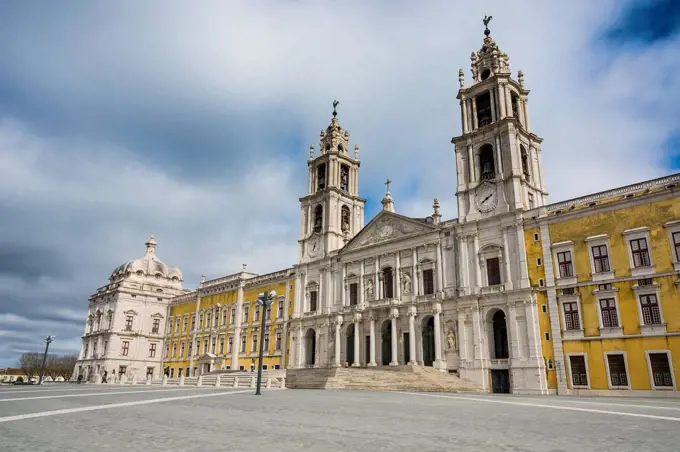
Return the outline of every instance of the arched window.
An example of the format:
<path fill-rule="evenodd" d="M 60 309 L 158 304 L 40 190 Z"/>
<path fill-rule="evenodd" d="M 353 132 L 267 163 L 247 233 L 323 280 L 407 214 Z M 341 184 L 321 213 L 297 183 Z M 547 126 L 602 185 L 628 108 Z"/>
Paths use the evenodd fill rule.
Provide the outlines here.
<path fill-rule="evenodd" d="M 349 183 L 349 168 L 348 166 L 343 164 L 340 169 L 340 189 L 344 191 L 348 191 Z"/>
<path fill-rule="evenodd" d="M 479 163 L 481 171 L 481 180 L 491 180 L 495 178 L 495 166 L 492 145 L 486 144 L 480 148 L 479 153 Z"/>
<path fill-rule="evenodd" d="M 488 91 L 478 96 L 477 96 L 475 100 L 477 109 L 477 121 L 478 127 L 482 127 L 491 124 L 492 120 L 491 105 L 491 101 L 490 92 Z"/>
<path fill-rule="evenodd" d="M 341 226 L 342 232 L 349 232 L 350 230 L 350 210 L 348 206 L 344 205 L 343 205 L 341 209 Z"/>
<path fill-rule="evenodd" d="M 320 190 L 326 188 L 326 167 L 325 163 L 318 165 L 317 172 L 317 189 Z"/>
<path fill-rule="evenodd" d="M 512 114 L 516 119 L 520 120 L 519 109 L 519 100 L 517 95 L 515 92 L 511 92 L 511 98 Z"/>
<path fill-rule="evenodd" d="M 385 299 L 390 299 L 394 297 L 393 274 L 393 269 L 390 267 L 386 267 L 388 268 L 383 269 L 382 274 L 383 294 Z"/>
<path fill-rule="evenodd" d="M 317 205 L 315 209 L 314 218 L 314 224 L 313 231 L 316 233 L 320 233 L 322 229 L 323 225 L 323 206 L 321 205 Z"/>
<path fill-rule="evenodd" d="M 344 150 L 344 149 L 342 145 L 343 144 L 338 144 L 338 150 L 341 154 Z"/>
<path fill-rule="evenodd" d="M 527 181 L 530 181 L 530 176 L 528 160 L 528 155 L 526 150 L 524 146 L 520 144 L 521 156 L 522 170 L 525 177 Z"/>

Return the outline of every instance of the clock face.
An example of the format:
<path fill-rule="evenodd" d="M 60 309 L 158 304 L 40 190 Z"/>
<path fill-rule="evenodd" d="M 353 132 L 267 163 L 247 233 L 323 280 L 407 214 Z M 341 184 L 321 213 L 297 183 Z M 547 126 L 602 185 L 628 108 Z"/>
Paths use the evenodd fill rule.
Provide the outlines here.
<path fill-rule="evenodd" d="M 495 184 L 485 181 L 476 188 L 475 195 L 475 202 L 477 207 L 480 212 L 486 213 L 494 210 L 497 204 L 497 188 Z"/>
<path fill-rule="evenodd" d="M 314 237 L 309 241 L 308 246 L 308 254 L 313 257 L 317 255 L 320 251 L 320 242 L 318 237 Z"/>
<path fill-rule="evenodd" d="M 391 225 L 387 224 L 379 228 L 378 232 L 381 238 L 385 238 L 389 237 L 392 233 L 393 232 L 393 228 Z"/>

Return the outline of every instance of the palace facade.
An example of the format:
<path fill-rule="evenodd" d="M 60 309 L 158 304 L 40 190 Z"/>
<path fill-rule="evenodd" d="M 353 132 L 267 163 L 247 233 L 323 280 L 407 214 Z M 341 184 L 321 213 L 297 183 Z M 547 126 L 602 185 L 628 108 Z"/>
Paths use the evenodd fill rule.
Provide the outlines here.
<path fill-rule="evenodd" d="M 307 192 L 300 200 L 300 230 L 297 263 L 291 268 L 261 276 L 245 271 L 200 283 L 196 291 L 186 293 L 178 279 L 171 301 L 158 296 L 167 310 L 157 312 L 164 330 L 162 367 L 172 376 L 203 374 L 217 369 L 248 370 L 256 364 L 257 340 L 265 340 L 264 365 L 268 368 L 411 366 L 429 366 L 461 376 L 491 391 L 536 394 L 677 395 L 677 380 L 680 367 L 680 231 L 679 174 L 549 205 L 542 163 L 542 139 L 531 129 L 523 71 L 512 77 L 508 57 L 486 31 L 482 47 L 471 55 L 472 81 L 467 85 L 462 69 L 459 75 L 462 134 L 452 139 L 456 162 L 458 219 L 443 219 L 436 197 L 430 213 L 419 219 L 400 215 L 387 185 L 381 211 L 366 225 L 364 221 L 364 202 L 359 189 L 360 160 L 358 146 L 353 147 L 334 110 L 330 124 L 321 132 L 319 150 L 309 147 Z M 270 312 L 260 313 L 257 294 L 275 289 L 278 295 Z M 89 321 L 105 309 L 92 297 Z M 124 278 L 135 278 L 135 265 L 123 268 Z M 84 336 L 85 355 L 92 349 L 90 332 Z M 131 306 L 118 309 L 121 323 Z M 84 355 L 78 366 L 96 364 Z M 120 344 L 111 352 L 121 361 Z M 142 315 L 153 318 L 154 308 Z"/>

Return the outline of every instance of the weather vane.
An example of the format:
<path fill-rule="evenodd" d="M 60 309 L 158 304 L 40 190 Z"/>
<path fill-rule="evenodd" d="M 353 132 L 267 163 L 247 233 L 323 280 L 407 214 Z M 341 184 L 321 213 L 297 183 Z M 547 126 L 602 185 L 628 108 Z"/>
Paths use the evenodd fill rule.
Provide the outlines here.
<path fill-rule="evenodd" d="M 333 102 L 333 116 L 336 117 L 337 115 L 336 107 L 339 105 L 339 101 L 335 100 Z"/>
<path fill-rule="evenodd" d="M 486 16 L 486 14 L 483 20 L 483 23 L 485 27 L 484 35 L 488 36 L 490 35 L 490 31 L 488 27 L 489 22 L 492 20 L 492 16 Z"/>

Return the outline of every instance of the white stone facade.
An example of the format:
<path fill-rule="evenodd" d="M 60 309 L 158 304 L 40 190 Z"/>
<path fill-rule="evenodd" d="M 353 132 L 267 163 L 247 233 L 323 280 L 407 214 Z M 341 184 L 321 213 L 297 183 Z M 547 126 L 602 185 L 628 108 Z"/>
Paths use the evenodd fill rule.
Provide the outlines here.
<path fill-rule="evenodd" d="M 156 242 L 153 236 L 147 241 L 145 255 L 116 268 L 110 276 L 108 284 L 98 289 L 89 299 L 88 311 L 80 354 L 72 378 L 76 380 L 80 374 L 87 381 L 95 381 L 106 372 L 108 380 L 119 379 L 122 372 L 127 379 L 143 380 L 150 374 L 155 378 L 160 378 L 169 302 L 173 298 L 186 292 L 182 287 L 182 272 L 178 269 L 164 264 L 155 255 Z"/>
<path fill-rule="evenodd" d="M 409 218 L 396 213 L 389 186 L 383 202 L 384 209 L 363 229 L 364 200 L 358 196 L 358 151 L 352 159 L 347 152 L 349 134 L 341 128 L 335 115 L 321 139 L 321 154 L 317 157 L 310 151 L 309 194 L 301 199 L 302 216 L 294 311 L 291 321 L 291 361 L 294 367 L 425 365 L 456 373 L 494 391 L 543 394 L 548 393 L 535 294 L 529 283 L 522 216 L 523 211 L 545 204 L 546 195 L 540 160 L 540 138 L 529 131 L 526 89 L 521 71 L 516 82 L 510 75 L 508 59 L 487 33 L 482 49 L 472 55 L 473 85 L 466 88 L 461 70 L 459 95 L 464 135 L 453 139 L 457 165 L 459 218 L 442 222 L 436 198 L 431 217 Z M 337 171 L 318 168 L 325 162 L 351 162 L 350 183 L 342 186 Z M 340 212 L 349 208 L 349 222 Z M 318 184 L 321 173 L 324 183 Z"/>

